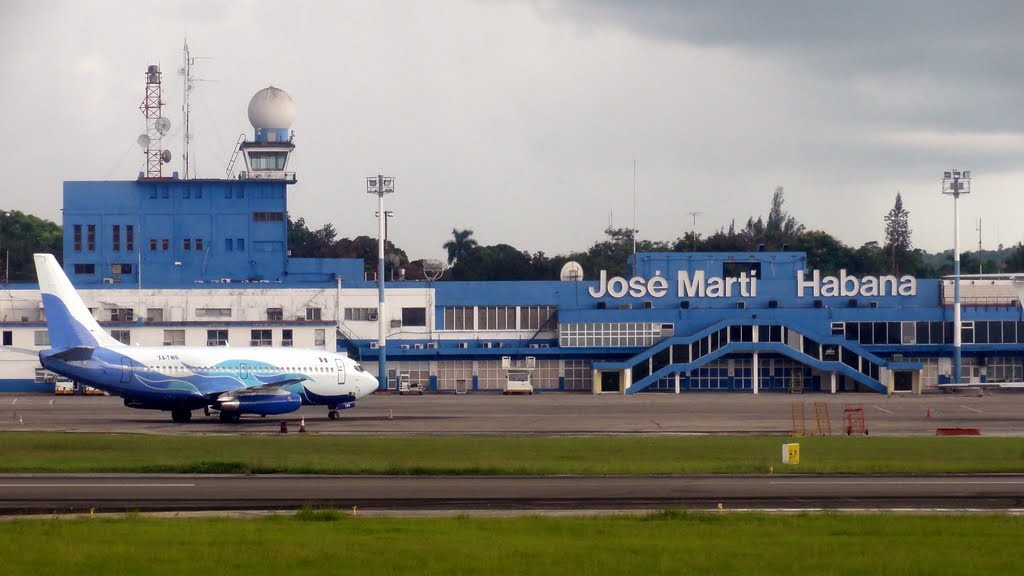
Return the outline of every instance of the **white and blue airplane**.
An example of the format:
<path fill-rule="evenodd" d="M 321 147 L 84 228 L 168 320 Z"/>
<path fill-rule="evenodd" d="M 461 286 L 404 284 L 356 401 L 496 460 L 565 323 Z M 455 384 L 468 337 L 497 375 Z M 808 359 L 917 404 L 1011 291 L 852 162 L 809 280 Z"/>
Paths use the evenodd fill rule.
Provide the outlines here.
<path fill-rule="evenodd" d="M 338 418 L 338 410 L 353 407 L 356 400 L 375 391 L 379 381 L 346 355 L 314 350 L 287 348 L 249 347 L 127 346 L 114 339 L 99 326 L 54 257 L 49 254 L 35 254 L 34 259 L 52 348 L 38 352 L 44 368 L 78 382 L 123 398 L 125 405 L 133 408 L 169 411 L 174 422 L 189 422 L 193 409 L 218 410 L 221 422 L 237 422 L 242 414 L 267 415 L 293 412 L 303 405 L 327 405 L 331 420 Z"/>

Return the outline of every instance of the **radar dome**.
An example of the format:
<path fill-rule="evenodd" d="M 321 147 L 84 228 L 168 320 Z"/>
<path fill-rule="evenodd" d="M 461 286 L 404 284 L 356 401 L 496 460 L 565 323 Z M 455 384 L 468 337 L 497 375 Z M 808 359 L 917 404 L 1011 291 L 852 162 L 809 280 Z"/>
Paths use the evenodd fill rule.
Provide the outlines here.
<path fill-rule="evenodd" d="M 288 93 L 278 88 L 271 86 L 259 91 L 253 96 L 248 105 L 248 117 L 254 129 L 289 129 L 295 118 L 295 107 L 292 99 Z"/>

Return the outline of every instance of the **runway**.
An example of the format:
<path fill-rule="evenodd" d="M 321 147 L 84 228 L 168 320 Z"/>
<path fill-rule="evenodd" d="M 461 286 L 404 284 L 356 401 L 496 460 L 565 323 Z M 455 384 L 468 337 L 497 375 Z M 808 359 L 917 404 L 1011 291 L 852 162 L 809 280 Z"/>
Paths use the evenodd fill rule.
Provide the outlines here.
<path fill-rule="evenodd" d="M 923 477 L 907 476 L 861 477 L 839 476 L 666 476 L 546 477 L 502 476 L 466 477 L 410 476 L 363 476 L 118 475 L 0 474 L 0 514 L 147 511 L 251 510 L 293 509 L 308 506 L 344 509 L 425 511 L 430 510 L 617 510 L 683 508 L 692 509 L 776 508 L 797 509 L 1017 509 L 1024 506 L 1024 475 L 986 475 Z"/>
<path fill-rule="evenodd" d="M 851 405 L 862 407 L 870 435 L 934 435 L 938 427 L 978 428 L 985 436 L 1024 436 L 1024 393 L 1000 392 L 978 396 L 975 391 L 962 394 L 901 395 L 857 394 L 815 394 L 691 392 L 680 394 L 596 395 L 576 393 L 542 393 L 531 396 L 504 396 L 486 393 L 455 395 L 429 394 L 421 396 L 374 395 L 362 399 L 354 409 L 342 411 L 341 420 L 329 421 L 324 407 L 306 407 L 285 416 L 293 431 L 304 418 L 308 432 L 318 434 L 414 435 L 429 434 L 529 435 L 658 434 L 788 434 L 793 428 L 793 407 L 796 403 L 805 407 L 804 423 L 808 434 L 820 433 L 815 414 L 815 402 L 827 406 L 832 434 L 843 434 L 844 410 Z M 115 397 L 28 395 L 0 394 L 0 431 L 48 431 L 173 434 L 277 434 L 281 418 L 245 417 L 239 424 L 223 424 L 197 410 L 189 424 L 173 424 L 167 412 L 128 409 Z"/>

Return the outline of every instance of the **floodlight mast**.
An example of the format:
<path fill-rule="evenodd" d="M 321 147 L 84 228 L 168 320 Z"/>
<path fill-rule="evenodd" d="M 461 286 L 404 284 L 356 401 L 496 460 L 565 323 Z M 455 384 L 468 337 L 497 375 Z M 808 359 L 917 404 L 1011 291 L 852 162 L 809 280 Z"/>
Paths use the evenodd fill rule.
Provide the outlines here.
<path fill-rule="evenodd" d="M 380 175 L 367 178 L 367 193 L 378 195 L 378 208 L 377 215 L 379 223 L 377 280 L 378 286 L 378 381 L 383 383 L 384 390 L 388 390 L 388 384 L 386 366 L 386 324 L 387 318 L 385 306 L 384 265 L 385 237 L 385 227 L 388 214 L 384 209 L 384 195 L 394 192 L 394 178 Z"/>
<path fill-rule="evenodd" d="M 954 288 L 953 323 L 953 341 L 954 351 L 952 380 L 954 384 L 960 384 L 962 380 L 961 370 L 962 362 L 962 333 L 960 287 L 960 259 L 959 216 L 958 201 L 959 197 L 970 193 L 971 181 L 971 172 L 967 170 L 962 172 L 956 169 L 944 172 L 942 183 L 942 193 L 954 197 L 954 245 L 953 256 Z"/>

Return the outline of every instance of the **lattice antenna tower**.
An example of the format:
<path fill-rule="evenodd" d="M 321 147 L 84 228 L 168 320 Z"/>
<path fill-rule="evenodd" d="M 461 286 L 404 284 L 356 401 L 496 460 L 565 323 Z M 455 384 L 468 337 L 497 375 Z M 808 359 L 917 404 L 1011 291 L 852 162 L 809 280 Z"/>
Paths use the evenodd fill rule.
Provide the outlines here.
<path fill-rule="evenodd" d="M 159 65 L 148 65 L 146 73 L 146 88 L 144 100 L 139 107 L 146 120 L 146 132 L 139 136 L 137 142 L 144 150 L 146 162 L 145 178 L 162 178 L 162 165 L 170 161 L 171 157 L 170 151 L 162 149 L 162 137 L 170 130 L 170 121 L 162 115 L 162 108 L 164 103 L 162 99 L 162 76 Z"/>

